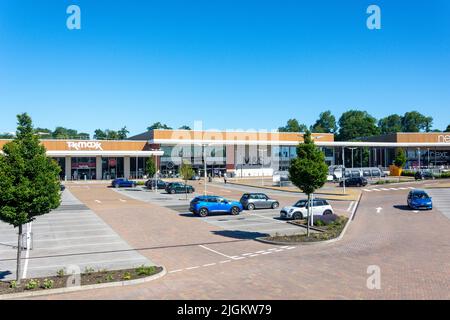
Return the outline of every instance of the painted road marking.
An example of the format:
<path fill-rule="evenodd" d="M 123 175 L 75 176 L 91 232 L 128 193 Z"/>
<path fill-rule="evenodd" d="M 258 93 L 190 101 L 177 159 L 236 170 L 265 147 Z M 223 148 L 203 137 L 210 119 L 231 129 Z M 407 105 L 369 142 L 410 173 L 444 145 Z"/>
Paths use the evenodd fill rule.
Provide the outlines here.
<path fill-rule="evenodd" d="M 370 192 L 372 192 L 372 190 L 368 189 L 363 189 L 363 191 Z"/>
<path fill-rule="evenodd" d="M 192 267 L 186 268 L 186 270 L 192 270 L 200 268 L 200 266 L 196 266 Z"/>
<path fill-rule="evenodd" d="M 354 201 L 352 201 L 349 205 L 348 209 L 346 210 L 349 212 L 350 212 L 352 207 L 354 203 Z"/>
<path fill-rule="evenodd" d="M 120 200 L 120 202 L 124 203 L 128 201 L 123 199 L 122 199 L 118 199 Z"/>
<path fill-rule="evenodd" d="M 204 249 L 212 252 L 225 257 L 231 259 L 235 259 L 232 257 L 227 255 L 212 249 L 207 247 L 203 245 L 199 245 L 199 247 L 202 247 Z"/>
<path fill-rule="evenodd" d="M 177 269 L 179 270 L 175 270 L 168 272 L 171 273 L 175 273 L 183 271 L 183 269 Z"/>
<path fill-rule="evenodd" d="M 208 267 L 216 265 L 216 263 L 209 263 L 211 264 L 206 264 L 202 266 L 204 267 Z"/>
<path fill-rule="evenodd" d="M 103 203 L 99 200 L 95 200 L 95 202 L 100 204 Z"/>
<path fill-rule="evenodd" d="M 224 260 L 226 261 L 221 261 L 218 263 L 223 264 L 231 262 L 231 260 Z"/>

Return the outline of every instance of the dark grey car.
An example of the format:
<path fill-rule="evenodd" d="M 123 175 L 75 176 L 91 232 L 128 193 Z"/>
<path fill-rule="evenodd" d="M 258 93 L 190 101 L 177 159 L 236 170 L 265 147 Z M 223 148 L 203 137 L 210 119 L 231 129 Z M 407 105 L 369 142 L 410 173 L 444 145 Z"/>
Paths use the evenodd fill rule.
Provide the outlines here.
<path fill-rule="evenodd" d="M 241 197 L 240 202 L 243 205 L 244 209 L 250 210 L 257 209 L 275 209 L 279 207 L 279 203 L 277 200 L 271 199 L 266 195 L 262 193 L 246 193 Z"/>

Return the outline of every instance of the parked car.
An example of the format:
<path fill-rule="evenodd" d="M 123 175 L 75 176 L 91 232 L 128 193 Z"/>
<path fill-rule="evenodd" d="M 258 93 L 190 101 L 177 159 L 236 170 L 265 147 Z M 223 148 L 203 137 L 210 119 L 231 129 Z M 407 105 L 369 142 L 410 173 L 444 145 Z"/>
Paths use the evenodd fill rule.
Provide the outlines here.
<path fill-rule="evenodd" d="M 271 199 L 265 194 L 261 193 L 246 193 L 241 197 L 240 202 L 244 208 L 248 210 L 259 209 L 266 209 L 268 208 L 275 209 L 279 207 L 279 203 L 277 200 Z"/>
<path fill-rule="evenodd" d="M 431 179 L 435 179 L 434 175 L 429 171 L 417 171 L 414 176 L 415 178 L 415 180 L 422 180 Z"/>
<path fill-rule="evenodd" d="M 243 206 L 240 202 L 228 200 L 222 197 L 218 196 L 200 196 L 193 199 L 190 203 L 190 211 L 195 214 L 197 214 L 202 217 L 206 217 L 209 213 L 229 213 L 233 215 L 237 215 L 243 210 Z"/>
<path fill-rule="evenodd" d="M 308 217 L 308 205 L 307 207 L 308 199 L 298 200 L 298 202 L 292 206 L 284 207 L 280 212 L 280 218 L 285 219 L 290 219 L 299 220 Z M 328 215 L 333 214 L 333 209 L 331 205 L 324 199 L 313 199 L 313 206 L 312 211 L 313 215 Z"/>
<path fill-rule="evenodd" d="M 150 179 L 145 182 L 145 186 L 149 189 L 153 189 L 156 186 L 157 189 L 165 189 L 167 183 L 162 180 L 158 179 L 157 180 L 153 179 Z"/>
<path fill-rule="evenodd" d="M 184 184 L 185 183 L 177 182 L 174 182 L 166 184 L 165 191 L 168 193 L 172 194 L 179 193 L 183 193 L 188 192 L 186 193 L 191 193 L 195 192 L 195 190 L 193 186 Z"/>
<path fill-rule="evenodd" d="M 125 178 L 119 178 L 113 180 L 111 185 L 115 188 L 126 187 L 136 187 L 137 183 L 134 181 L 129 180 Z"/>
<path fill-rule="evenodd" d="M 192 180 L 196 181 L 200 180 L 200 176 L 198 175 L 193 175 L 190 180 Z"/>
<path fill-rule="evenodd" d="M 346 178 L 345 181 L 345 186 L 347 187 L 356 186 L 358 187 L 365 186 L 368 184 L 368 180 L 366 178 L 362 177 L 354 177 L 350 178 Z M 340 187 L 343 187 L 344 181 L 343 179 L 339 184 Z"/>
<path fill-rule="evenodd" d="M 431 210 L 433 206 L 432 203 L 432 199 L 425 191 L 416 189 L 415 190 L 411 190 L 408 195 L 407 202 L 408 206 L 412 209 L 427 209 Z"/>

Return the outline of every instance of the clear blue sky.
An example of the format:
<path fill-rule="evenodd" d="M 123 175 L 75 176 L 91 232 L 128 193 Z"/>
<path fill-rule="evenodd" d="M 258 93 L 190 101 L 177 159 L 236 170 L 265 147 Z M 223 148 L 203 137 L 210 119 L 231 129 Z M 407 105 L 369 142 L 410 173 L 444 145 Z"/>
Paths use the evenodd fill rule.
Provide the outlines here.
<path fill-rule="evenodd" d="M 158 121 L 177 127 L 185 124 L 193 126 L 193 120 L 202 120 L 206 129 L 273 129 L 285 124 L 286 120 L 293 117 L 308 125 L 313 123 L 321 111 L 329 109 L 337 116 L 350 108 L 366 110 L 378 118 L 394 112 L 401 113 L 415 109 L 434 118 L 434 128 L 444 129 L 450 122 L 450 5 L 448 0 L 422 1 L 381 1 L 377 0 L 329 1 L 164 0 L 156 1 L 51 0 L 33 1 L 0 0 L 0 132 L 15 131 L 16 114 L 25 111 L 31 114 L 37 126 L 46 127 L 64 126 L 91 133 L 97 128 L 117 129 L 126 125 L 133 134 L 144 131 L 149 124 Z M 374 2 L 382 9 L 382 30 L 371 31 L 366 28 L 366 7 Z M 71 4 L 79 5 L 82 12 L 82 30 L 70 31 L 66 28 L 66 7 Z"/>

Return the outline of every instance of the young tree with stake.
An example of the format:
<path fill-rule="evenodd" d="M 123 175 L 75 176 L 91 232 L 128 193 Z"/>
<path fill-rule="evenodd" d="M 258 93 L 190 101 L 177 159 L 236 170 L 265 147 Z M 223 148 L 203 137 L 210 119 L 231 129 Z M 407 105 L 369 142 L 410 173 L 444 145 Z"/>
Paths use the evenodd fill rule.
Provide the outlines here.
<path fill-rule="evenodd" d="M 185 182 L 185 190 L 186 200 L 187 198 L 187 181 L 193 177 L 195 173 L 191 165 L 188 161 L 184 160 L 181 166 L 180 170 L 180 174 L 182 178 Z"/>
<path fill-rule="evenodd" d="M 3 152 L 0 156 L 0 220 L 19 228 L 18 229 L 17 264 L 16 275 L 17 283 L 20 284 L 21 276 L 22 230 L 23 225 L 32 221 L 38 216 L 48 213 L 59 206 L 61 200 L 59 176 L 60 168 L 56 162 L 47 156 L 45 148 L 40 144 L 38 136 L 34 132 L 31 118 L 25 113 L 17 116 L 18 124 L 16 138 L 3 146 Z"/>
<path fill-rule="evenodd" d="M 310 130 L 304 134 L 304 143 L 300 143 L 297 147 L 297 158 L 292 159 L 290 168 L 289 169 L 289 173 L 291 182 L 305 193 L 308 197 L 308 212 L 307 235 L 309 238 L 310 232 L 311 217 L 313 213 L 312 208 L 311 197 L 315 191 L 323 186 L 327 180 L 328 168 L 325 161 L 324 153 L 316 147 L 312 139 Z"/>

